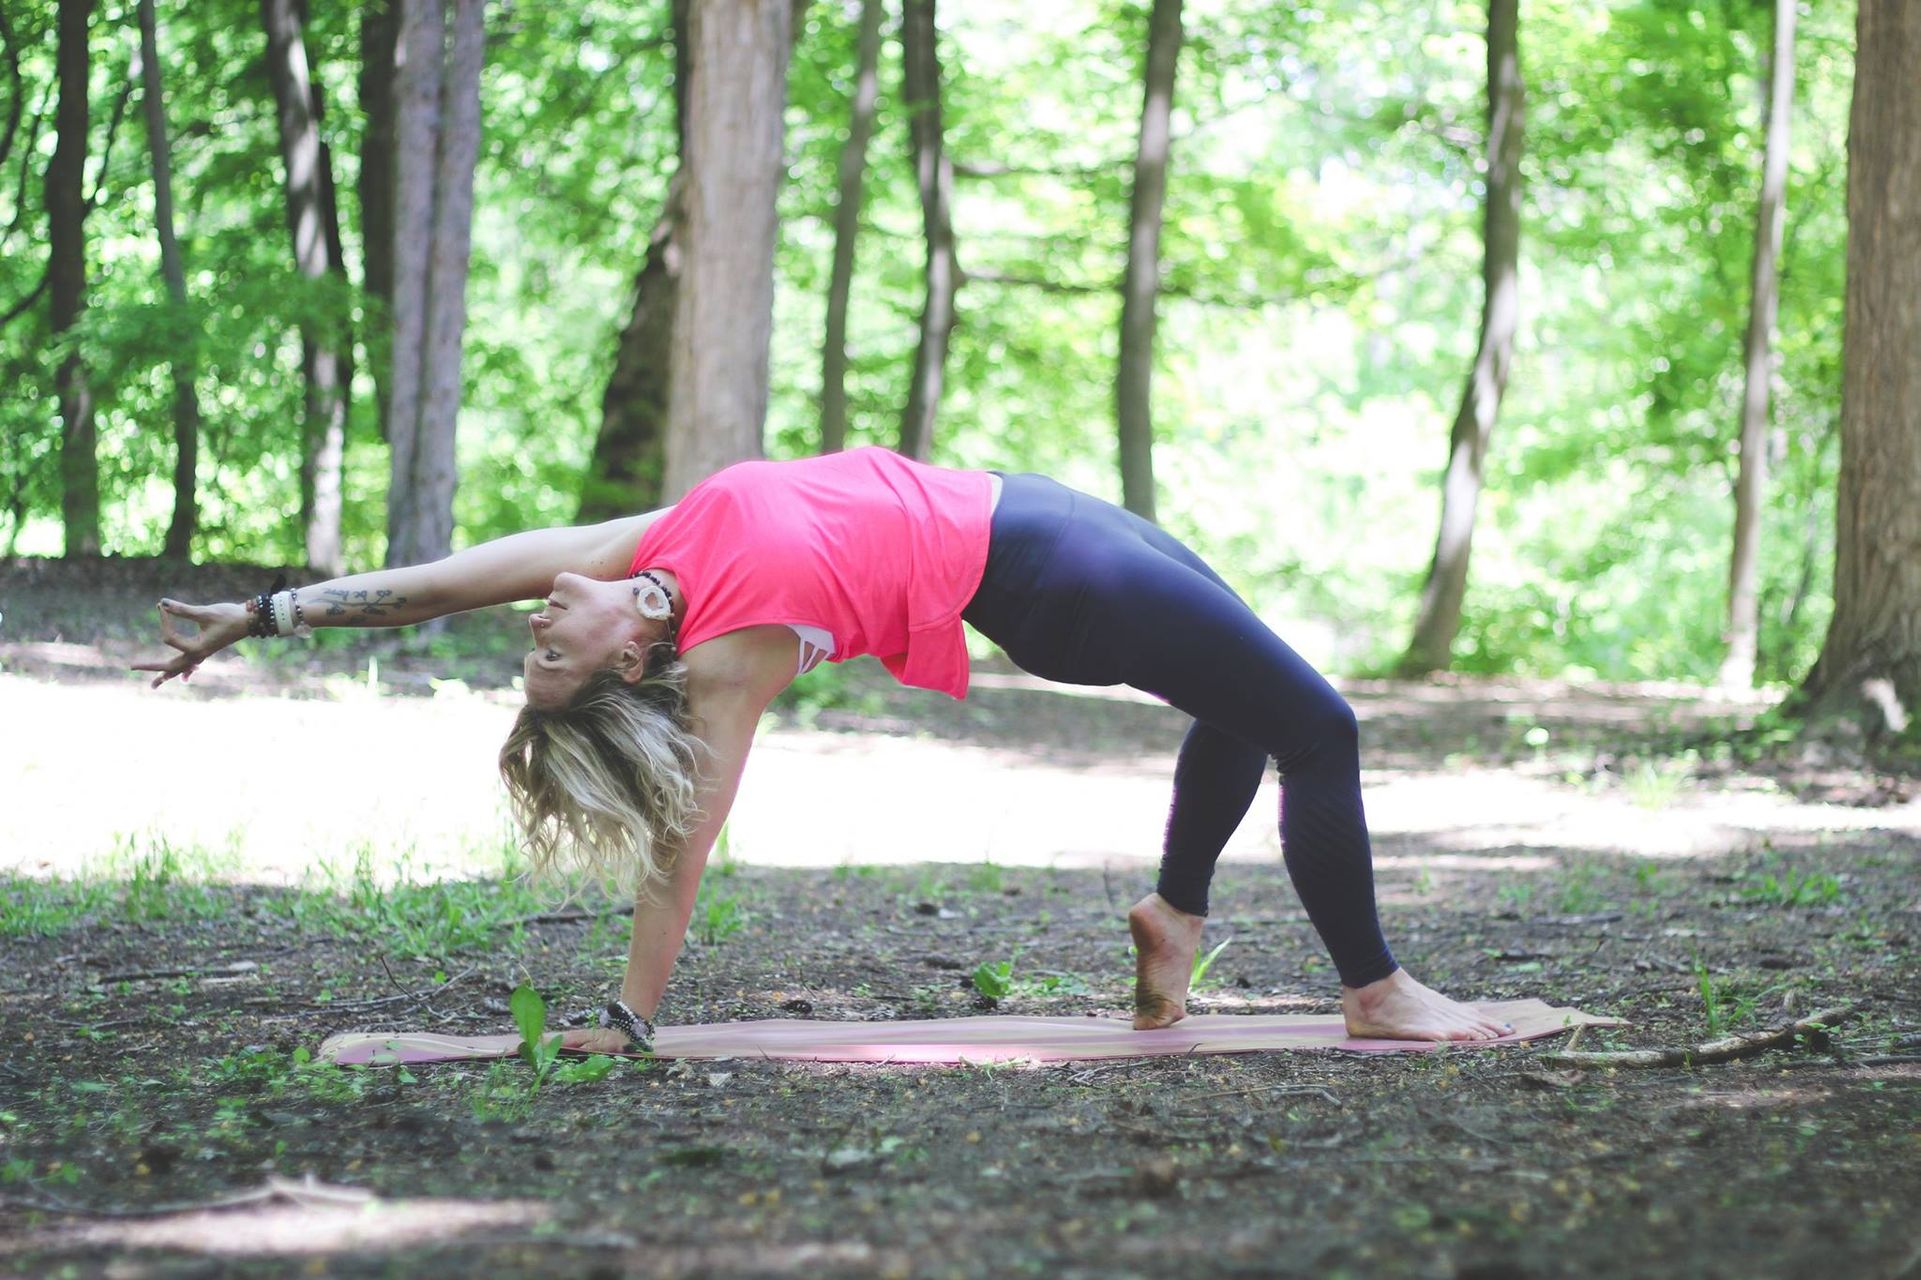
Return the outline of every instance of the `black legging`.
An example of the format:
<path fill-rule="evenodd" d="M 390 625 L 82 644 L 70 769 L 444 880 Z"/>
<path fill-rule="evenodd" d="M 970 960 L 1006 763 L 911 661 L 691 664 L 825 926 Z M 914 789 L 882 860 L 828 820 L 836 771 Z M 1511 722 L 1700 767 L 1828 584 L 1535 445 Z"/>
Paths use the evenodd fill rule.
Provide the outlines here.
<path fill-rule="evenodd" d="M 1370 850 L 1360 791 L 1356 720 L 1345 700 L 1303 659 L 1269 630 L 1195 553 L 1148 521 L 1039 475 L 1004 475 L 983 582 L 963 616 L 1026 671 L 1054 681 L 1088 685 L 1126 684 L 1153 694 L 1194 718 L 1178 758 L 1157 892 L 1174 907 L 1204 916 L 1216 859 L 1253 801 L 1268 758 L 1276 759 L 1283 781 L 1280 829 L 1288 872 L 1345 985 L 1360 986 L 1387 976 L 1397 967 L 1380 929 L 1374 899 Z"/>

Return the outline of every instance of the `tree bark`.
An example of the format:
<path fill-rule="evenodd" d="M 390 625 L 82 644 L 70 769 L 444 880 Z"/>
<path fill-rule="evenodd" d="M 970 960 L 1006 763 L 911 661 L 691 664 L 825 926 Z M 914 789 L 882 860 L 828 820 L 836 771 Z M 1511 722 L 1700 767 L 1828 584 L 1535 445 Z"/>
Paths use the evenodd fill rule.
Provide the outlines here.
<path fill-rule="evenodd" d="M 462 385 L 462 349 L 466 314 L 465 295 L 470 262 L 473 186 L 480 131 L 479 79 L 484 55 L 484 0 L 455 0 L 443 91 L 423 364 L 420 424 L 416 434 L 412 484 L 416 507 L 414 561 L 439 559 L 452 551 L 453 505 L 457 477 L 456 428 Z"/>
<path fill-rule="evenodd" d="M 479 78 L 484 52 L 484 0 L 454 0 L 451 22 L 438 0 L 403 0 L 396 55 L 396 155 L 393 332 L 388 430 L 391 453 L 387 564 L 400 566 L 439 558 L 451 552 L 456 466 L 456 426 L 461 388 L 461 357 L 471 236 L 472 188 L 479 135 Z"/>
<path fill-rule="evenodd" d="M 672 180 L 633 286 L 630 316 L 617 341 L 614 369 L 603 394 L 601 423 L 582 486 L 578 521 L 597 522 L 661 505 L 665 475 L 665 446 L 670 390 L 673 328 L 682 258 L 683 188 L 687 144 L 688 26 L 690 0 L 672 0 L 670 11 L 675 71 L 674 100 L 677 163 L 681 166 Z"/>
<path fill-rule="evenodd" d="M 1150 19 L 1144 95 L 1130 208 L 1128 255 L 1122 290 L 1123 298 L 1116 390 L 1120 464 L 1124 507 L 1150 521 L 1156 520 L 1151 393 L 1159 282 L 1159 251 L 1170 148 L 1172 102 L 1182 34 L 1182 0 L 1154 0 Z"/>
<path fill-rule="evenodd" d="M 882 0 L 861 0 L 856 74 L 847 139 L 840 154 L 835 219 L 835 243 L 826 314 L 821 395 L 821 453 L 831 453 L 845 448 L 847 420 L 846 374 L 847 366 L 846 330 L 868 148 L 875 122 L 878 88 L 877 69 L 883 11 Z"/>
<path fill-rule="evenodd" d="M 1399 675 L 1414 676 L 1448 668 L 1458 630 L 1468 575 L 1476 508 L 1484 482 L 1486 452 L 1508 379 L 1518 319 L 1518 260 L 1522 182 L 1519 166 L 1523 150 L 1525 95 L 1518 50 L 1518 0 L 1490 0 L 1487 37 L 1489 124 L 1484 215 L 1484 301 L 1477 352 L 1450 435 L 1449 457 L 1443 479 L 1440 525 L 1410 645 L 1397 666 Z"/>
<path fill-rule="evenodd" d="M 268 42 L 267 70 L 275 93 L 289 228 L 296 271 L 310 281 L 319 282 L 343 269 L 338 257 L 337 226 L 332 209 L 327 155 L 321 143 L 319 119 L 304 38 L 304 15 L 297 0 L 261 0 L 261 15 Z M 349 386 L 338 337 L 324 324 L 302 324 L 305 405 L 302 464 L 302 507 L 307 565 L 333 577 L 343 571 L 341 539 L 341 486 Z"/>
<path fill-rule="evenodd" d="M 71 334 L 86 308 L 85 219 L 89 208 L 82 186 L 90 125 L 89 86 L 89 28 L 93 0 L 60 0 L 58 16 L 56 144 L 45 174 L 45 200 L 49 221 L 49 286 L 51 333 L 57 348 Z M 96 431 L 93 401 L 86 367 L 78 349 L 66 349 L 55 376 L 63 428 L 60 462 L 65 555 L 98 555 L 101 545 Z"/>
<path fill-rule="evenodd" d="M 1820 731 L 1842 721 L 1873 739 L 1921 739 L 1915 709 L 1921 702 L 1921 77 L 1921 7 L 1906 0 L 1861 0 L 1857 20 L 1857 59 L 1849 133 L 1847 272 L 1834 610 L 1822 651 L 1802 690 L 1811 728 Z"/>
<path fill-rule="evenodd" d="M 690 12 L 682 273 L 673 322 L 664 497 L 674 500 L 705 476 L 731 463 L 760 455 L 767 404 L 777 218 L 775 204 L 783 169 L 783 116 L 794 9 L 789 0 L 699 0 Z"/>
<path fill-rule="evenodd" d="M 1773 332 L 1778 311 L 1778 259 L 1781 250 L 1795 69 L 1794 39 L 1798 0 L 1776 0 L 1767 104 L 1766 138 L 1751 271 L 1751 306 L 1744 346 L 1745 383 L 1740 422 L 1726 653 L 1718 677 L 1729 688 L 1752 688 L 1758 647 L 1758 564 L 1760 520 L 1767 478 L 1767 453 Z"/>
<path fill-rule="evenodd" d="M 396 37 L 393 277 L 387 435 L 390 447 L 387 563 L 390 567 L 414 563 L 416 501 L 413 491 L 413 467 L 419 421 L 433 213 L 435 159 L 439 122 L 445 17 L 439 0 L 400 0 L 400 19 Z"/>
<path fill-rule="evenodd" d="M 173 346 L 177 353 L 169 363 L 174 389 L 175 466 L 173 479 L 174 507 L 163 547 L 163 556 L 187 559 L 197 523 L 196 471 L 200 413 L 195 384 L 199 333 L 188 306 L 183 263 L 175 232 L 169 143 L 153 0 L 139 0 L 138 12 L 141 40 L 142 90 L 155 190 L 155 216 L 163 279 L 182 330 Z"/>
<path fill-rule="evenodd" d="M 393 295 L 395 144 L 395 102 L 394 81 L 397 23 L 392 0 L 369 0 L 360 17 L 358 97 L 364 121 L 357 188 L 362 230 L 363 290 L 370 300 L 377 300 L 379 309 L 391 310 Z M 386 344 L 369 340 L 366 348 L 383 435 L 388 419 L 391 353 Z M 384 331 L 386 316 L 380 314 L 367 328 L 368 335 Z"/>
<path fill-rule="evenodd" d="M 941 68 L 938 55 L 935 0 L 904 0 L 901 30 L 903 65 L 903 107 L 908 116 L 926 239 L 925 293 L 916 358 L 902 422 L 900 453 L 923 460 L 929 458 L 955 314 L 959 272 L 951 221 L 952 165 L 945 152 L 941 105 Z"/>

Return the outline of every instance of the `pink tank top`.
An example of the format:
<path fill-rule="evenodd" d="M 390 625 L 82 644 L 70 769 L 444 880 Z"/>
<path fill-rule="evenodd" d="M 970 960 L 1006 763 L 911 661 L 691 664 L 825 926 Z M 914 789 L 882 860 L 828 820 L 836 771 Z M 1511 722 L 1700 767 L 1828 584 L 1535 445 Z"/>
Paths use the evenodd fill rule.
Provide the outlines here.
<path fill-rule="evenodd" d="M 656 566 L 674 573 L 686 598 L 678 639 L 683 652 L 722 634 L 756 625 L 817 626 L 833 636 L 833 661 L 874 654 L 901 683 L 965 697 L 969 681 L 961 616 L 984 573 L 990 531 L 993 477 L 988 472 L 939 469 L 875 447 L 802 460 L 740 463 L 707 478 L 649 527 L 639 543 L 629 572 Z"/>

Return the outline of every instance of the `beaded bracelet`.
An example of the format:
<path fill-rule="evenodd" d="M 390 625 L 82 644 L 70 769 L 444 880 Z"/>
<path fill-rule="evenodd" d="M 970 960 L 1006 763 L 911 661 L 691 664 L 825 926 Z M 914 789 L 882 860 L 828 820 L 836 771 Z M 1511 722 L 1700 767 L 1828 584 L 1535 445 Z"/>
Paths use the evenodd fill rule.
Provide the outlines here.
<path fill-rule="evenodd" d="M 617 999 L 608 1003 L 600 1017 L 600 1026 L 621 1031 L 633 1047 L 644 1053 L 652 1053 L 655 1028 L 651 1021 L 638 1014 L 622 1001 Z"/>

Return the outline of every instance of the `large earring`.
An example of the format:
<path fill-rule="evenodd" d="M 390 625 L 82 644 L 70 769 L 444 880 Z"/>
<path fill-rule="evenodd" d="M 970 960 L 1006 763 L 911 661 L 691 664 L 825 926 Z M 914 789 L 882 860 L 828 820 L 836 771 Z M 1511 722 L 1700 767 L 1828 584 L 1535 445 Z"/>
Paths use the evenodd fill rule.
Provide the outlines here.
<path fill-rule="evenodd" d="M 671 598 L 663 587 L 651 580 L 634 588 L 635 604 L 641 615 L 649 620 L 660 621 L 669 619 L 672 615 Z"/>

